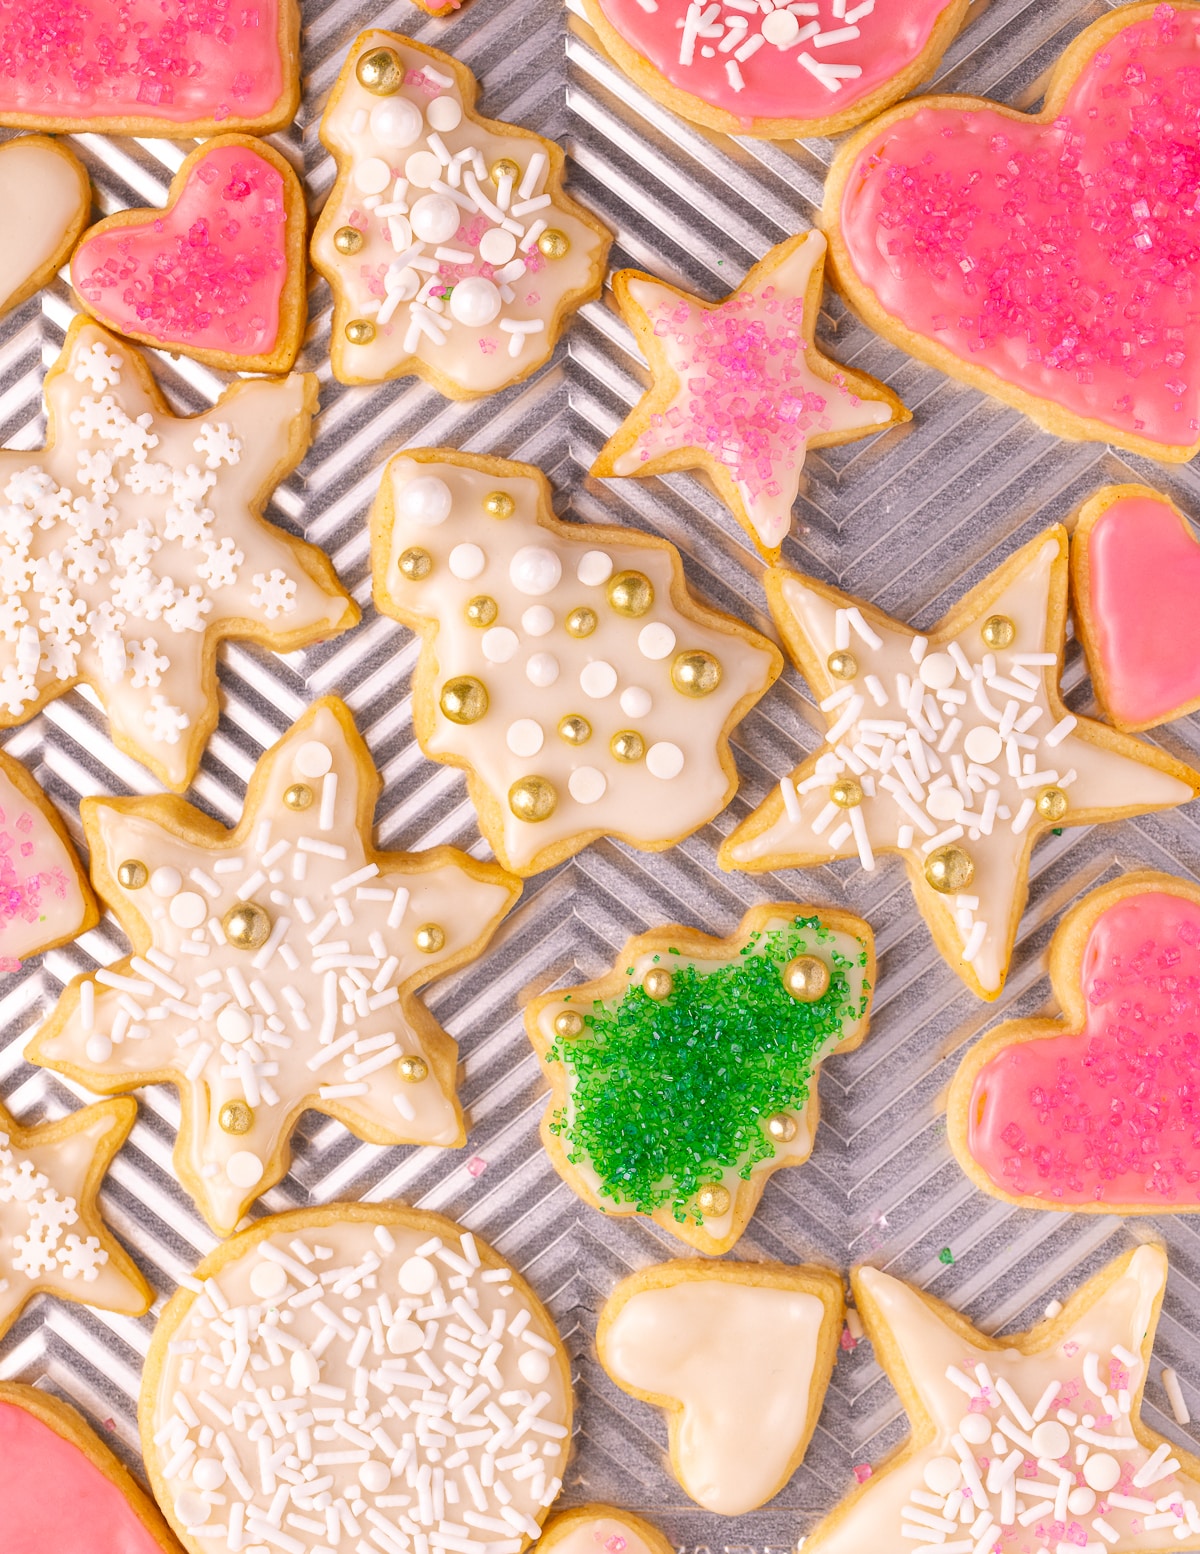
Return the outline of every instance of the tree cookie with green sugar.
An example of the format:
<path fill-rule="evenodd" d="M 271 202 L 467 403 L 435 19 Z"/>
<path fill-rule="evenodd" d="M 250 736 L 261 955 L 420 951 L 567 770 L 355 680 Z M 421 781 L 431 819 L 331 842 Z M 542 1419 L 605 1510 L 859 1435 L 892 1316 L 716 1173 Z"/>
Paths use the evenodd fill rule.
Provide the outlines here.
<path fill-rule="evenodd" d="M 524 1024 L 553 1092 L 540 1132 L 554 1168 L 583 1200 L 603 1212 L 620 1216 L 643 1214 L 701 1253 L 721 1254 L 733 1247 L 749 1222 L 773 1170 L 804 1163 L 812 1152 L 818 1122 L 817 1069 L 826 1056 L 855 1048 L 866 1035 L 875 968 L 873 937 L 867 923 L 846 912 L 785 903 L 760 906 L 747 913 L 735 933 L 721 940 L 675 924 L 630 939 L 609 973 L 589 983 L 542 995 L 527 1005 Z"/>

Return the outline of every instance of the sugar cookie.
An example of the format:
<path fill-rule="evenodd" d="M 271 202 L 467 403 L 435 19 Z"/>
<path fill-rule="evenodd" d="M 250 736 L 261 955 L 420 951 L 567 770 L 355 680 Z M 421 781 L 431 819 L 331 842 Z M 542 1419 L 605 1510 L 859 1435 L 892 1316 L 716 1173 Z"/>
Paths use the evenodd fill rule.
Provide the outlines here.
<path fill-rule="evenodd" d="M 592 1503 L 554 1515 L 547 1523 L 538 1546 L 540 1554 L 608 1554 L 674 1554 L 675 1548 L 657 1529 L 640 1517 L 614 1507 Z"/>
<path fill-rule="evenodd" d="M 96 925 L 98 913 L 87 879 L 65 827 L 54 806 L 23 765 L 0 750 L 0 972 L 16 971 L 23 959 L 61 945 Z"/>
<path fill-rule="evenodd" d="M 466 1139 L 455 1093 L 456 1046 L 416 996 L 426 982 L 475 958 L 520 892 L 518 880 L 446 846 L 412 854 L 376 852 L 369 840 L 380 778 L 344 704 L 332 698 L 316 702 L 260 760 L 251 779 L 241 820 L 232 833 L 175 797 L 83 800 L 95 887 L 133 942 L 133 956 L 71 983 L 28 1049 L 30 1057 L 103 1094 L 166 1080 L 180 1088 L 184 1105 L 174 1161 L 179 1178 L 217 1234 L 230 1234 L 250 1205 L 288 1170 L 292 1126 L 305 1108 L 323 1111 L 371 1143 L 459 1145 Z"/>
<path fill-rule="evenodd" d="M 724 843 L 718 860 L 727 868 L 761 871 L 821 865 L 833 857 L 857 857 L 870 872 L 880 851 L 898 851 L 904 857 L 917 904 L 944 959 L 981 998 L 996 998 L 1003 985 L 1025 899 L 1030 855 L 1036 837 L 1055 827 L 1087 825 L 1186 803 L 1200 789 L 1200 775 L 1160 750 L 1067 711 L 1059 696 L 1068 578 L 1066 532 L 1055 526 L 1025 545 L 976 586 L 926 636 L 827 585 L 780 568 L 767 574 L 767 594 L 780 631 L 827 718 L 826 747 L 803 763 Z"/>
<path fill-rule="evenodd" d="M 705 1254 L 726 1252 L 739 1240 L 774 1170 L 803 1163 L 812 1151 L 819 1115 L 816 1080 L 819 1064 L 832 1053 L 850 1051 L 864 1039 L 875 974 L 873 939 L 867 924 L 845 912 L 775 903 L 750 910 L 732 935 L 721 940 L 675 924 L 630 939 L 606 975 L 590 983 L 537 997 L 525 1009 L 525 1027 L 553 1093 L 541 1126 L 542 1141 L 556 1170 L 584 1202 L 611 1215 L 641 1214 Z"/>
<path fill-rule="evenodd" d="M 88 219 L 91 202 L 91 187 L 88 175 L 75 156 L 59 141 L 43 136 L 23 136 L 0 144 L 0 208 L 5 214 L 0 230 L 0 317 L 20 304 L 46 284 L 68 258 Z"/>

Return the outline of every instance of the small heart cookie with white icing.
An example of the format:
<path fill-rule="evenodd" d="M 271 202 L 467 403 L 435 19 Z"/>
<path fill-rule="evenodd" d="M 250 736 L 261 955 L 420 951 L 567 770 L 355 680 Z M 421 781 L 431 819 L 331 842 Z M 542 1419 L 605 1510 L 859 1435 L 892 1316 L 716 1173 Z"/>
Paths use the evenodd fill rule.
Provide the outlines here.
<path fill-rule="evenodd" d="M 17 971 L 22 960 L 63 944 L 94 926 L 98 919 L 96 904 L 68 832 L 54 805 L 22 764 L 0 750 L 0 972 Z"/>
<path fill-rule="evenodd" d="M 91 205 L 91 183 L 83 166 L 60 141 L 44 136 L 24 136 L 0 144 L 0 209 L 5 213 L 0 229 L 0 317 L 14 308 L 45 285 L 67 259 L 86 224 Z"/>

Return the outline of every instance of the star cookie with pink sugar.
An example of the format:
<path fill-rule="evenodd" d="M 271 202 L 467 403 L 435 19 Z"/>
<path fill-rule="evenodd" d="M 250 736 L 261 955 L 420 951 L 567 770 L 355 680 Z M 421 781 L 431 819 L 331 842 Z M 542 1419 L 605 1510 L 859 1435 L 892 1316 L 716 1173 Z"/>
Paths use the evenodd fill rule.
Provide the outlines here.
<path fill-rule="evenodd" d="M 130 1258 L 101 1222 L 97 1196 L 109 1164 L 128 1136 L 137 1117 L 137 1103 L 131 1098 L 118 1098 L 85 1107 L 59 1120 L 28 1129 L 17 1124 L 0 1104 L 0 1336 L 5 1332 L 31 1298 L 42 1293 L 130 1316 L 140 1316 L 150 1308 L 154 1294 Z"/>
<path fill-rule="evenodd" d="M 901 401 L 884 384 L 832 362 L 819 351 L 812 338 L 821 302 L 825 238 L 814 231 L 783 241 L 753 267 L 740 286 L 721 302 L 712 305 L 637 270 L 618 271 L 613 277 L 614 296 L 650 367 L 651 385 L 596 458 L 591 473 L 600 476 L 650 476 L 691 469 L 703 470 L 766 559 L 774 560 L 789 529 L 807 449 L 844 443 L 911 419 Z"/>
<path fill-rule="evenodd" d="M 94 926 L 98 919 L 95 901 L 64 824 L 52 803 L 23 765 L 0 750 L 0 973 L 16 971 L 23 959 L 61 945 Z"/>

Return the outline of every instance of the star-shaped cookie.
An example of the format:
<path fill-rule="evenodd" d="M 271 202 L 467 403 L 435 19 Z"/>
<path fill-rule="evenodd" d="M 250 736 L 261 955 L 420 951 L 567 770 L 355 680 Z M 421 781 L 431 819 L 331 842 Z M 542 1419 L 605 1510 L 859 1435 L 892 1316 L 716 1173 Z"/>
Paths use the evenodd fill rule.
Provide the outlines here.
<path fill-rule="evenodd" d="M 838 365 L 821 354 L 812 338 L 821 303 L 825 237 L 812 231 L 781 242 L 753 267 L 739 287 L 721 302 L 712 305 L 639 271 L 621 270 L 613 275 L 613 293 L 649 364 L 652 384 L 596 458 L 591 473 L 601 476 L 648 476 L 701 468 L 767 560 L 774 560 L 787 533 L 808 448 L 844 443 L 911 418 L 895 394 L 876 380 Z"/>
<path fill-rule="evenodd" d="M 132 1098 L 117 1098 L 85 1107 L 60 1120 L 27 1129 L 20 1126 L 0 1104 L 0 1337 L 32 1297 L 43 1293 L 136 1317 L 149 1310 L 154 1294 L 130 1258 L 103 1225 L 97 1201 L 101 1182 L 136 1121 L 137 1105 Z"/>
<path fill-rule="evenodd" d="M 167 1081 L 181 1089 L 182 1121 L 174 1158 L 179 1177 L 217 1233 L 230 1235 L 251 1202 L 286 1173 L 292 1126 L 307 1107 L 328 1113 L 369 1143 L 460 1145 L 466 1137 L 455 1093 L 456 1047 L 415 995 L 425 982 L 476 957 L 520 891 L 519 881 L 446 846 L 419 853 L 377 853 L 369 838 L 380 780 L 343 702 L 320 700 L 261 758 L 251 778 L 241 822 L 232 833 L 175 797 L 84 799 L 82 807 L 95 887 L 132 941 L 134 955 L 71 984 L 29 1049 L 30 1057 L 104 1094 Z"/>
<path fill-rule="evenodd" d="M 46 377 L 47 445 L 42 451 L 0 450 L 0 727 L 23 722 L 79 680 L 92 686 L 110 718 L 114 742 L 177 791 L 188 786 L 217 718 L 215 653 L 223 637 L 251 638 L 277 651 L 288 651 L 349 628 L 359 617 L 322 552 L 263 521 L 262 510 L 277 483 L 295 467 L 308 445 L 318 386 L 312 375 L 238 381 L 209 411 L 193 418 L 174 417 L 138 351 L 82 316 L 69 329 L 61 355 Z"/>
<path fill-rule="evenodd" d="M 996 998 L 1003 984 L 1025 896 L 1030 853 L 1037 837 L 1049 829 L 1111 820 L 1186 803 L 1200 789 L 1200 775 L 1164 752 L 1066 710 L 1058 686 L 1064 646 L 1068 579 L 1066 532 L 1055 526 L 1023 547 L 968 593 L 926 636 L 829 586 L 779 568 L 767 573 L 766 586 L 775 620 L 828 721 L 824 747 L 781 784 L 723 845 L 719 861 L 727 868 L 759 872 L 856 856 L 872 871 L 879 851 L 897 851 L 905 858 L 916 899 L 943 957 L 981 998 Z"/>
<path fill-rule="evenodd" d="M 1109 1264 L 1070 1299 L 1060 1313 L 1024 1334 L 989 1339 L 953 1309 L 874 1268 L 856 1269 L 852 1281 L 859 1311 L 880 1363 L 899 1392 L 913 1426 L 909 1439 L 807 1537 L 805 1554 L 989 1554 L 1075 1553 L 1145 1554 L 1200 1547 L 1200 1461 L 1150 1431 L 1140 1420 L 1141 1398 L 1168 1269 L 1164 1251 L 1146 1244 Z"/>

